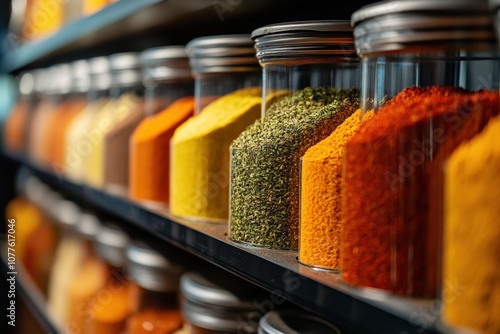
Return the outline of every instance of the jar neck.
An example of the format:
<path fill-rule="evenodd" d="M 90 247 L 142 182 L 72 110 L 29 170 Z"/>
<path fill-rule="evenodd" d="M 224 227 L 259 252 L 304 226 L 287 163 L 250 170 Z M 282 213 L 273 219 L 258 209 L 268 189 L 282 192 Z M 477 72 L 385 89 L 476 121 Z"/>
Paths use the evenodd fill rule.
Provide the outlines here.
<path fill-rule="evenodd" d="M 291 96 L 297 91 L 306 88 L 312 88 L 329 87 L 339 89 L 352 89 L 361 87 L 361 63 L 356 59 L 348 58 L 342 59 L 338 58 L 336 62 L 300 63 L 275 63 L 265 64 L 263 68 L 263 90 L 262 113 L 262 118 L 265 119 L 269 106 L 275 101 L 269 99 L 273 93 L 286 91 L 286 94 Z"/>
<path fill-rule="evenodd" d="M 136 284 L 135 291 L 132 295 L 133 303 L 136 307 L 137 311 L 148 309 L 178 309 L 178 293 L 175 291 L 153 291 L 142 287 Z"/>
<path fill-rule="evenodd" d="M 425 87 L 437 86 L 442 87 L 452 87 L 475 91 L 484 89 L 495 90 L 500 88 L 500 58 L 496 52 L 456 52 L 452 53 L 418 54 L 407 53 L 403 54 L 389 54 L 362 58 L 362 107 L 364 111 L 372 109 L 378 110 L 385 102 L 391 99 L 406 88 L 414 86 Z"/>
<path fill-rule="evenodd" d="M 210 74 L 198 74 L 195 80 L 195 113 L 197 114 L 201 112 L 205 106 L 217 98 L 230 93 L 239 89 L 250 87 L 260 87 L 262 82 L 262 75 L 260 70 L 255 72 L 216 73 Z"/>
<path fill-rule="evenodd" d="M 139 97 L 143 97 L 144 95 L 144 86 L 141 84 L 135 84 L 137 85 L 119 86 L 115 86 L 111 88 L 110 89 L 110 97 L 114 99 L 117 99 L 122 96 L 126 94 L 130 94 Z"/>
<path fill-rule="evenodd" d="M 166 108 L 176 100 L 183 97 L 192 96 L 194 92 L 194 82 L 191 80 L 187 81 L 176 82 L 172 81 L 150 81 L 145 87 L 145 112 L 147 116 L 155 114 Z"/>

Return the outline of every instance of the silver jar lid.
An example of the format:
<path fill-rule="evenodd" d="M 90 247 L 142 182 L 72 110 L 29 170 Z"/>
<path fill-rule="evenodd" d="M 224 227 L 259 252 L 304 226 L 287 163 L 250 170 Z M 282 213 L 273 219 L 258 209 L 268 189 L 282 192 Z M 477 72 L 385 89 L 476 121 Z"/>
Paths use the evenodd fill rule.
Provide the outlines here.
<path fill-rule="evenodd" d="M 111 82 L 110 65 L 108 57 L 96 57 L 89 59 L 90 81 L 91 89 L 97 91 L 109 90 L 111 86 Z"/>
<path fill-rule="evenodd" d="M 100 227 L 96 237 L 95 244 L 96 253 L 105 261 L 112 266 L 119 268 L 124 267 L 126 263 L 126 248 L 129 242 L 129 238 L 125 231 L 117 225 L 113 223 L 105 222 Z"/>
<path fill-rule="evenodd" d="M 219 73 L 252 72 L 258 72 L 261 70 L 255 55 L 255 51 L 250 35 L 240 34 L 235 35 L 225 35 L 202 37 L 194 39 L 187 44 L 186 49 L 190 60 L 191 70 L 195 76 L 202 74 Z"/>
<path fill-rule="evenodd" d="M 47 88 L 45 92 L 52 95 L 64 95 L 70 93 L 72 89 L 72 70 L 70 64 L 59 64 L 49 68 L 48 71 L 46 81 Z"/>
<path fill-rule="evenodd" d="M 492 17 L 486 0 L 390 0 L 366 6 L 353 13 L 351 20 L 354 30 L 356 49 L 360 56 L 373 55 L 384 53 L 424 53 L 474 51 L 490 51 L 496 48 Z"/>
<path fill-rule="evenodd" d="M 142 288 L 153 291 L 166 292 L 174 292 L 178 290 L 179 285 L 179 281 L 183 271 L 182 267 L 174 263 L 158 252 L 144 243 L 139 241 L 134 241 L 129 244 L 126 251 L 127 259 L 127 271 L 132 280 L 136 282 Z"/>
<path fill-rule="evenodd" d="M 75 203 L 71 201 L 63 199 L 54 194 L 54 201 L 51 205 L 51 214 L 61 226 L 70 230 L 75 230 L 77 225 L 81 218 L 81 210 L 79 206 Z"/>
<path fill-rule="evenodd" d="M 188 57 L 185 46 L 168 46 L 164 47 L 152 48 L 144 51 L 139 55 L 144 68 L 144 80 L 146 84 L 151 80 L 192 80 L 192 76 Z"/>
<path fill-rule="evenodd" d="M 256 55 L 261 64 L 276 62 L 292 61 L 297 60 L 303 62 L 309 60 L 315 62 L 333 62 L 340 58 L 347 60 L 358 60 L 354 46 L 353 30 L 349 21 L 341 20 L 318 20 L 314 21 L 291 22 L 268 25 L 257 29 L 252 32 L 252 37 L 255 41 Z"/>
<path fill-rule="evenodd" d="M 131 52 L 127 53 L 114 54 L 109 56 L 110 66 L 112 78 L 112 86 L 119 87 L 125 87 L 137 85 L 142 83 L 141 65 L 138 53 Z"/>
<path fill-rule="evenodd" d="M 88 91 L 90 87 L 90 73 L 89 62 L 86 60 L 77 60 L 70 64 L 72 68 L 73 86 L 73 92 L 78 93 L 84 93 Z"/>
<path fill-rule="evenodd" d="M 307 333 L 322 334 L 341 334 L 340 329 L 321 318 L 301 310 L 294 310 L 271 311 L 262 317 L 259 323 L 258 334 L 303 334 Z"/>
<path fill-rule="evenodd" d="M 259 294 L 254 292 L 256 289 L 248 283 L 228 277 L 227 274 L 223 275 L 212 272 L 208 272 L 203 275 L 193 272 L 185 273 L 181 278 L 181 291 L 183 296 L 182 311 L 184 318 L 190 323 L 202 328 L 217 331 L 224 331 L 235 332 L 238 330 L 243 330 L 248 333 L 254 333 L 258 330 L 256 320 L 260 318 L 260 314 L 257 309 Z"/>
<path fill-rule="evenodd" d="M 25 72 L 21 74 L 20 75 L 18 79 L 18 89 L 21 96 L 28 96 L 32 95 L 35 91 L 35 78 L 32 72 Z"/>
<path fill-rule="evenodd" d="M 48 69 L 36 69 L 32 71 L 34 78 L 34 86 L 35 84 L 34 91 L 35 95 L 44 95 L 47 90 L 47 82 L 48 84 L 50 74 Z"/>
<path fill-rule="evenodd" d="M 101 223 L 98 217 L 90 212 L 86 211 L 81 214 L 81 216 L 76 228 L 77 233 L 82 237 L 88 240 L 93 241 L 96 239 Z"/>

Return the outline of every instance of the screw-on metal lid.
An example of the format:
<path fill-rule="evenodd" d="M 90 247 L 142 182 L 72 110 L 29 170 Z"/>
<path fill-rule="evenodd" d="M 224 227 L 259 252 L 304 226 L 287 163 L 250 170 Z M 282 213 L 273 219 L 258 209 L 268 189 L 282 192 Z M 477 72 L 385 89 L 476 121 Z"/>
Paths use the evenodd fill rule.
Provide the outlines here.
<path fill-rule="evenodd" d="M 109 56 L 110 66 L 112 78 L 112 86 L 119 87 L 125 87 L 134 86 L 142 83 L 142 79 L 141 66 L 140 59 L 138 53 L 122 53 Z"/>
<path fill-rule="evenodd" d="M 84 238 L 91 241 L 95 240 L 99 230 L 101 223 L 98 217 L 93 214 L 89 212 L 83 212 L 78 223 L 76 227 L 77 233 Z"/>
<path fill-rule="evenodd" d="M 132 241 L 127 248 L 127 268 L 128 274 L 138 285 L 147 290 L 165 292 L 174 292 L 178 290 L 180 277 L 183 271 L 182 267 L 174 263 L 163 255 L 146 244 L 139 241 Z"/>
<path fill-rule="evenodd" d="M 79 60 L 72 63 L 71 62 L 73 81 L 73 92 L 80 93 L 84 93 L 88 91 L 90 87 L 90 69 L 89 62 L 85 60 Z"/>
<path fill-rule="evenodd" d="M 174 80 L 185 79 L 190 80 L 192 77 L 189 61 L 185 46 L 168 46 L 166 47 L 161 47 L 148 49 L 142 52 L 140 56 L 142 63 L 145 68 L 144 73 L 144 80 L 146 84 L 151 80 Z"/>
<path fill-rule="evenodd" d="M 30 72 L 23 72 L 19 77 L 19 93 L 23 96 L 28 96 L 35 92 L 35 79 L 34 75 Z"/>
<path fill-rule="evenodd" d="M 252 40 L 249 35 L 240 34 L 238 35 L 225 35 L 202 37 L 194 39 L 187 44 L 186 49 L 189 56 L 192 71 L 194 75 L 214 73 L 257 72 L 261 70 L 255 55 L 255 51 Z"/>
<path fill-rule="evenodd" d="M 49 74 L 49 70 L 47 69 L 36 69 L 32 71 L 31 71 L 34 77 L 35 85 L 34 89 L 34 93 L 37 95 L 41 95 L 45 93 L 47 89 L 47 86 Z"/>
<path fill-rule="evenodd" d="M 294 310 L 273 311 L 268 313 L 261 318 L 258 331 L 259 334 L 303 334 L 307 333 L 322 334 L 341 334 L 341 331 L 337 327 L 318 317 L 301 310 L 292 309 Z"/>
<path fill-rule="evenodd" d="M 101 258 L 112 266 L 117 267 L 124 267 L 126 263 L 126 248 L 129 242 L 129 238 L 125 231 L 117 225 L 109 222 L 105 222 L 100 227 L 96 236 L 95 245 L 96 252 Z"/>
<path fill-rule="evenodd" d="M 45 93 L 53 95 L 62 95 L 70 93 L 72 88 L 72 75 L 71 66 L 68 64 L 61 64 L 52 66 L 47 70 L 48 72 L 45 78 L 45 83 L 47 86 Z"/>
<path fill-rule="evenodd" d="M 81 218 L 81 210 L 79 206 L 73 202 L 68 200 L 61 199 L 55 194 L 53 204 L 51 204 L 51 210 L 50 214 L 54 217 L 56 217 L 57 222 L 61 224 L 64 227 L 70 229 L 75 229 Z"/>
<path fill-rule="evenodd" d="M 354 39 L 351 26 L 349 21 L 341 20 L 320 20 L 316 21 L 304 21 L 283 23 L 268 25 L 257 29 L 252 32 L 252 37 L 255 41 L 256 55 L 261 64 L 272 62 L 278 62 L 298 60 L 302 61 L 302 63 L 308 59 L 313 62 L 319 62 L 338 61 L 339 58 L 344 58 L 347 62 L 351 58 L 356 60 L 357 58 L 354 46 Z"/>
<path fill-rule="evenodd" d="M 111 82 L 112 80 L 110 72 L 110 63 L 108 57 L 96 57 L 90 59 L 89 62 L 90 73 L 91 87 L 92 90 L 99 91 L 109 90 L 111 86 Z"/>
<path fill-rule="evenodd" d="M 181 278 L 181 291 L 184 299 L 182 309 L 183 315 L 189 323 L 193 324 L 205 329 L 227 331 L 235 331 L 243 326 L 245 327 L 245 332 L 252 333 L 256 332 L 257 326 L 253 326 L 251 321 L 246 321 L 259 317 L 257 306 L 262 297 L 259 291 L 252 285 L 237 278 L 233 278 L 226 273 L 213 272 L 211 271 L 203 274 L 192 272 L 186 273 Z"/>
<path fill-rule="evenodd" d="M 386 53 L 422 53 L 445 52 L 474 51 L 490 51 L 496 49 L 496 43 L 494 35 L 492 17 L 486 0 L 405 0 L 390 0 L 366 6 L 353 13 L 351 21 L 354 28 L 355 41 L 357 52 L 362 56 Z"/>

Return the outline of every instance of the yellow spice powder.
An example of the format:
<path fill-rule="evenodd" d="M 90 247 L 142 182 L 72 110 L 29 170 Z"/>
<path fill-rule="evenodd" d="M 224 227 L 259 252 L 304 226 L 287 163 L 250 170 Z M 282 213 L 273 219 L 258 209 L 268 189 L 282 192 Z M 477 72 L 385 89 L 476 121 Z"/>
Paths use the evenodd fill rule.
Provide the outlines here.
<path fill-rule="evenodd" d="M 344 155 L 346 145 L 361 125 L 361 108 L 352 114 L 327 138 L 308 149 L 302 159 L 301 174 L 301 187 L 299 253 L 299 261 L 307 265 L 329 269 L 339 269 L 341 226 L 341 185 Z M 370 112 L 365 115 L 365 119 L 374 113 Z"/>
<path fill-rule="evenodd" d="M 171 142 L 171 172 L 170 199 L 171 211 L 173 215 L 216 222 L 225 222 L 228 217 L 229 195 L 229 148 L 231 143 L 242 131 L 259 117 L 261 112 L 261 88 L 245 88 L 226 95 L 216 100 L 205 107 L 200 114 L 193 117 L 180 126 L 175 132 Z"/>
<path fill-rule="evenodd" d="M 470 141 L 457 148 L 448 161 L 445 174 L 445 215 L 444 238 L 444 273 L 443 290 L 445 318 L 450 324 L 478 329 L 486 333 L 500 333 L 500 241 L 500 145 L 500 116 L 491 120 L 484 130 Z"/>

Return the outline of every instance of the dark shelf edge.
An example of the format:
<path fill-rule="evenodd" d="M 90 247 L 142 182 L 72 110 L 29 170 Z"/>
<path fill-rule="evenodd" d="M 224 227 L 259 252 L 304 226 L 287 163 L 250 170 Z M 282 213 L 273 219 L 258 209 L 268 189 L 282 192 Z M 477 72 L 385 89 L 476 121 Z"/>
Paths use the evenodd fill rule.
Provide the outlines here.
<path fill-rule="evenodd" d="M 28 65 L 34 61 L 40 59 L 82 37 L 95 32 L 119 21 L 131 15 L 140 10 L 161 2 L 166 0 L 143 0 L 139 1 L 133 0 L 121 0 L 106 7 L 100 11 L 94 14 L 69 23 L 61 28 L 58 32 L 44 38 L 27 43 L 13 50 L 6 54 L 0 66 L 0 70 L 6 73 L 12 72 L 20 69 Z"/>
<path fill-rule="evenodd" d="M 358 294 L 355 289 L 326 283 L 324 277 L 329 278 L 328 274 L 319 273 L 317 279 L 315 272 L 296 264 L 294 253 L 246 248 L 228 241 L 225 235 L 226 226 L 193 223 L 180 220 L 162 212 L 154 212 L 124 198 L 120 198 L 98 190 L 74 184 L 33 166 L 22 158 L 10 156 L 10 158 L 30 168 L 41 180 L 73 197 L 78 198 L 139 228 L 148 232 L 155 237 L 174 245 L 256 284 L 351 330 L 357 333 L 403 334 L 410 333 L 456 333 L 448 328 L 440 329 L 439 315 L 428 307 L 433 303 L 413 304 L 406 308 L 405 302 L 398 301 L 399 305 L 403 305 L 406 309 L 398 311 L 397 304 L 387 308 L 387 304 L 400 299 L 389 296 L 385 301 L 370 300 Z M 278 306 L 270 293 L 270 298 L 262 306 L 267 309 Z M 286 260 L 272 258 L 276 254 Z"/>

